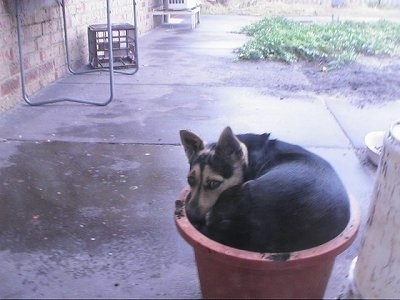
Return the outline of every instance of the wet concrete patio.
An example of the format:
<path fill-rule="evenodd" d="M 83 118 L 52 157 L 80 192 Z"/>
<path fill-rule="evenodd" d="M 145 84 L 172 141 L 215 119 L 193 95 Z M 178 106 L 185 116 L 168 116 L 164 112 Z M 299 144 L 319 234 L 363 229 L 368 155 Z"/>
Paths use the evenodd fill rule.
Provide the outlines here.
<path fill-rule="evenodd" d="M 230 125 L 236 133 L 255 132 L 272 132 L 273 137 L 302 145 L 329 160 L 341 177 L 350 193 L 357 198 L 362 209 L 364 225 L 374 180 L 374 168 L 362 163 L 355 153 L 364 147 L 363 138 L 370 130 L 386 130 L 395 119 L 400 103 L 394 102 L 383 106 L 360 109 L 346 102 L 322 97 L 316 94 L 299 94 L 284 99 L 268 91 L 266 83 L 274 80 L 275 74 L 265 69 L 259 73 L 260 64 L 236 61 L 232 50 L 244 42 L 247 37 L 233 32 L 257 18 L 241 16 L 202 16 L 200 27 L 190 30 L 190 21 L 185 19 L 182 24 L 165 25 L 139 38 L 140 71 L 133 76 L 116 74 L 116 97 L 106 108 L 69 103 L 63 103 L 34 107 L 23 104 L 0 116 L 0 298 L 201 298 L 192 250 L 178 234 L 173 221 L 174 202 L 181 188 L 185 186 L 188 166 L 179 139 L 179 129 L 191 129 L 213 142 L 224 127 Z M 70 75 L 39 92 L 32 100 L 64 95 L 80 97 L 108 97 L 108 74 Z M 353 246 L 338 257 L 325 297 L 336 298 L 346 291 L 350 264 L 359 250 L 361 233 Z M 295 66 L 288 72 L 285 66 L 288 79 L 307 85 L 307 80 Z"/>

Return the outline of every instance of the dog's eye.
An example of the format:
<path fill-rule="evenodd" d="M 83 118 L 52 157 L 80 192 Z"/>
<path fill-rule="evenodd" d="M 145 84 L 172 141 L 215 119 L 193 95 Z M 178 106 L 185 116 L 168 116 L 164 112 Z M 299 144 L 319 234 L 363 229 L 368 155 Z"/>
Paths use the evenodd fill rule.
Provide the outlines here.
<path fill-rule="evenodd" d="M 187 179 L 187 181 L 190 187 L 191 185 L 191 187 L 195 186 L 196 182 L 196 181 L 195 177 L 191 176 L 190 175 Z"/>
<path fill-rule="evenodd" d="M 207 182 L 207 188 L 211 190 L 213 190 L 217 188 L 221 185 L 222 182 L 220 181 L 215 180 L 211 180 Z"/>

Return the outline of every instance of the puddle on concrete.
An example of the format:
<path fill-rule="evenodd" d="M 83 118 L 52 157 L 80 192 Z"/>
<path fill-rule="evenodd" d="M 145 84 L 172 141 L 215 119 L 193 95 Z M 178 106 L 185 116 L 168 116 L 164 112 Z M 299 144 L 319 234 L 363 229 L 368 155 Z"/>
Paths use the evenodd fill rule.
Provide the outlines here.
<path fill-rule="evenodd" d="M 148 232 L 167 222 L 172 226 L 171 216 L 173 212 L 173 196 L 170 202 L 160 201 L 160 197 L 165 199 L 169 179 L 175 177 L 167 173 L 176 173 L 176 169 L 166 169 L 167 175 L 162 175 L 163 162 L 158 161 L 160 155 L 150 155 L 157 151 L 168 154 L 169 150 L 142 145 L 130 145 L 54 142 L 31 142 L 15 143 L 1 143 L 2 151 L 8 149 L 9 156 L 0 163 L 0 175 L 2 179 L 0 186 L 0 250 L 10 250 L 14 252 L 21 252 L 50 249 L 61 249 L 71 251 L 93 250 L 103 244 L 133 237 L 145 241 L 149 236 Z M 170 185 L 169 191 L 174 190 L 174 186 Z M 178 147 L 166 146 L 173 149 Z M 154 215 L 159 218 L 153 220 Z M 162 213 L 161 217 L 156 215 Z"/>

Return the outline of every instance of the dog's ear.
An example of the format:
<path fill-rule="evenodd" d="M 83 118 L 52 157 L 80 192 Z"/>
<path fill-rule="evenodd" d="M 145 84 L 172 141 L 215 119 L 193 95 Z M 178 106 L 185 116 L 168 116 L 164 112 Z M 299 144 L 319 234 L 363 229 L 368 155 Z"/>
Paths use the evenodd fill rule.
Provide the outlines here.
<path fill-rule="evenodd" d="M 245 155 L 246 155 L 243 150 L 244 145 L 242 144 L 234 134 L 231 128 L 230 127 L 226 127 L 221 134 L 215 148 L 216 153 L 217 153 L 226 157 L 233 160 L 246 160 Z"/>
<path fill-rule="evenodd" d="M 205 146 L 205 142 L 198 136 L 192 132 L 185 130 L 181 130 L 180 133 L 181 142 L 184 148 L 185 152 L 186 155 L 190 163 L 198 152 L 204 150 Z"/>

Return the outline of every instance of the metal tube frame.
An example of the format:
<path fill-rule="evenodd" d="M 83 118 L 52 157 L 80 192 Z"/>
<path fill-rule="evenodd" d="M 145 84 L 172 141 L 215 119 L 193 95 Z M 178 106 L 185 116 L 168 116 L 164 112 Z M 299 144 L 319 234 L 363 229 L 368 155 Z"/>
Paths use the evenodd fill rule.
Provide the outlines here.
<path fill-rule="evenodd" d="M 66 21 L 66 17 L 65 0 L 61 0 L 60 4 L 62 8 L 63 20 L 64 31 L 64 35 L 66 54 L 67 64 L 67 68 L 69 72 L 76 75 L 96 72 L 103 71 L 109 72 L 109 68 L 100 68 L 82 71 L 76 71 L 72 69 L 70 61 L 68 41 L 67 26 Z M 131 72 L 126 72 L 119 70 L 114 69 L 114 73 L 117 73 L 127 75 L 133 75 L 138 72 L 139 66 L 138 56 L 137 41 L 137 21 L 136 6 L 136 2 L 137 1 L 133 0 L 133 14 L 134 24 L 135 48 L 134 59 L 136 63 L 135 69 Z"/>
<path fill-rule="evenodd" d="M 20 0 L 16 0 L 15 5 L 17 25 L 17 30 L 18 46 L 20 69 L 22 96 L 27 105 L 36 106 L 61 102 L 71 102 L 101 106 L 106 106 L 114 99 L 114 73 L 116 72 L 128 75 L 134 75 L 138 70 L 138 59 L 137 38 L 136 5 L 135 0 L 133 0 L 134 21 L 135 33 L 135 57 L 137 68 L 132 72 L 123 72 L 114 70 L 112 39 L 112 28 L 111 17 L 110 0 L 106 0 L 107 10 L 107 30 L 109 39 L 108 42 L 110 51 L 109 52 L 109 68 L 104 68 L 96 70 L 91 70 L 80 72 L 73 71 L 70 64 L 67 28 L 66 23 L 65 2 L 62 0 L 60 4 L 62 8 L 64 31 L 64 38 L 67 61 L 67 67 L 69 72 L 76 75 L 99 71 L 109 71 L 109 78 L 110 94 L 108 99 L 104 102 L 100 102 L 97 100 L 87 100 L 71 98 L 66 97 L 32 102 L 29 97 L 26 91 L 26 86 L 25 73 L 23 64 L 24 60 L 24 55 L 22 49 L 21 24 L 20 15 L 21 11 L 20 4 Z"/>

